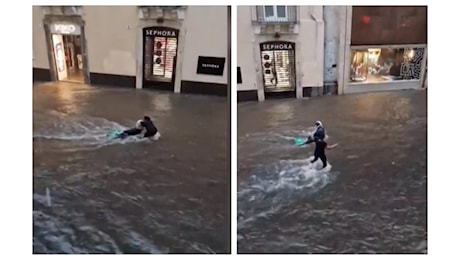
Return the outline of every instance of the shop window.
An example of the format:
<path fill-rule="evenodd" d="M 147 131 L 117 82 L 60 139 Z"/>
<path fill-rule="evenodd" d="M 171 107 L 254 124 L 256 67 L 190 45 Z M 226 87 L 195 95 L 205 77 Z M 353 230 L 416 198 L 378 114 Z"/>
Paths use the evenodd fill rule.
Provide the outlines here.
<path fill-rule="evenodd" d="M 368 49 L 352 49 L 351 54 L 350 82 L 363 83 L 372 83 L 389 82 L 401 80 L 420 80 L 421 74 L 422 64 L 424 53 L 424 48 L 370 48 Z"/>
<path fill-rule="evenodd" d="M 153 48 L 153 72 L 152 76 L 157 77 L 163 77 L 166 79 L 172 79 L 174 58 L 176 54 L 177 44 L 177 38 L 157 37 L 156 36 L 155 41 Z"/>
<path fill-rule="evenodd" d="M 144 29 L 145 38 L 144 39 L 144 80 L 149 81 L 156 81 L 173 83 L 174 79 L 175 61 L 177 53 L 178 39 L 178 30 L 172 28 L 160 27 L 152 27 Z"/>
<path fill-rule="evenodd" d="M 261 52 L 262 69 L 264 88 L 266 92 L 275 91 L 275 92 L 282 91 L 291 91 L 295 89 L 295 44 L 290 42 L 266 42 L 260 44 Z"/>

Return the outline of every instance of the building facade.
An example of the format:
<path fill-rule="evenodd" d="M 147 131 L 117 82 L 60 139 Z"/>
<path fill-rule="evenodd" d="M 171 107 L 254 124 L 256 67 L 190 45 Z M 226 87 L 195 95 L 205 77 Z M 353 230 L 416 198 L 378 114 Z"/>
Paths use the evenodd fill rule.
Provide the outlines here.
<path fill-rule="evenodd" d="M 226 6 L 33 6 L 33 81 L 73 81 L 87 84 L 117 86 L 141 89 L 146 88 L 173 91 L 177 93 L 197 93 L 221 95 L 227 95 L 229 82 L 228 74 L 230 45 L 228 17 L 230 8 Z"/>
<path fill-rule="evenodd" d="M 427 41 L 427 6 L 248 6 L 238 8 L 238 100 L 263 100 L 273 95 L 284 95 L 299 98 L 331 93 L 340 94 L 405 89 L 420 89 L 426 87 Z"/>
<path fill-rule="evenodd" d="M 238 100 L 265 100 L 266 97 L 284 95 L 300 98 L 305 96 L 309 96 L 323 86 L 323 55 L 324 33 L 323 10 L 322 6 L 238 6 L 237 39 L 237 77 Z"/>

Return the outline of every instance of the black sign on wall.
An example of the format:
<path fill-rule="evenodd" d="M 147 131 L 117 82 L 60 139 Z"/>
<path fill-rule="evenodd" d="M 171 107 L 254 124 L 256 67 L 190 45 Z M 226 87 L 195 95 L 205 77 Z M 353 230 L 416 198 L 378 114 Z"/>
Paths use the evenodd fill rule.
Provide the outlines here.
<path fill-rule="evenodd" d="M 213 57 L 199 56 L 198 59 L 197 70 L 197 74 L 202 74 L 213 75 L 222 76 L 223 74 L 225 63 L 225 58 L 219 57 Z"/>
<path fill-rule="evenodd" d="M 237 67 L 237 82 L 238 84 L 242 83 L 242 80 L 241 71 L 240 67 Z"/>

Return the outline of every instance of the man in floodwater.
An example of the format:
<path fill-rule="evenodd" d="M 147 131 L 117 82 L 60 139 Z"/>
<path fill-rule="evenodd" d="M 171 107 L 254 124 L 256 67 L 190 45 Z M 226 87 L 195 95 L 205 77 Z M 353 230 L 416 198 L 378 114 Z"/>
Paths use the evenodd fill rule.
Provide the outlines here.
<path fill-rule="evenodd" d="M 144 133 L 143 138 L 148 138 L 153 137 L 156 141 L 160 136 L 158 130 L 154 124 L 149 116 L 144 116 L 144 118 L 137 121 L 135 127 L 124 131 L 120 134 L 117 137 L 123 139 L 129 136 L 138 135 Z"/>
<path fill-rule="evenodd" d="M 143 120 L 140 122 L 141 126 L 145 129 L 144 138 L 149 138 L 151 137 L 155 139 L 158 139 L 160 135 L 157 128 L 156 127 L 149 116 L 144 116 Z"/>
<path fill-rule="evenodd" d="M 323 164 L 323 170 L 327 165 L 327 158 L 325 152 L 326 149 L 332 149 L 339 145 L 337 144 L 335 144 L 330 146 L 325 142 L 323 138 L 317 138 L 319 139 L 315 139 L 315 144 L 314 159 L 310 162 L 313 163 L 315 162 L 319 159 L 317 158 L 321 159 L 321 160 Z"/>
<path fill-rule="evenodd" d="M 314 133 L 308 137 L 304 144 L 308 144 L 314 142 L 318 139 L 325 139 L 325 130 L 323 125 L 321 121 L 317 121 L 316 120 L 315 125 L 316 128 Z"/>

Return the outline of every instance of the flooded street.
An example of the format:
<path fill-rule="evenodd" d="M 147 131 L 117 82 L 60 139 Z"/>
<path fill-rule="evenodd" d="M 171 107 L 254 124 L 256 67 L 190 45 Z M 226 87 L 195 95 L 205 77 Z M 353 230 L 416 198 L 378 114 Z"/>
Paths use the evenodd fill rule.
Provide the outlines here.
<path fill-rule="evenodd" d="M 427 253 L 427 91 L 394 91 L 354 95 L 328 96 L 306 100 L 284 99 L 242 103 L 238 105 L 238 253 Z M 311 164 L 309 156 L 313 155 L 314 144 L 299 147 L 294 145 L 294 138 L 305 137 L 314 130 L 313 125 L 316 120 L 321 120 L 326 129 L 328 144 L 340 143 L 336 149 L 326 151 L 329 165 L 325 170 L 318 171 L 321 161 Z"/>
<path fill-rule="evenodd" d="M 228 253 L 230 249 L 230 185 L 228 105 L 227 98 L 125 89 L 98 88 L 68 83 L 49 83 L 33 86 L 33 253 Z M 120 141 L 111 140 L 106 136 L 109 131 L 130 128 L 145 115 L 149 115 L 162 134 L 159 141 L 143 140 L 133 137 Z"/>

